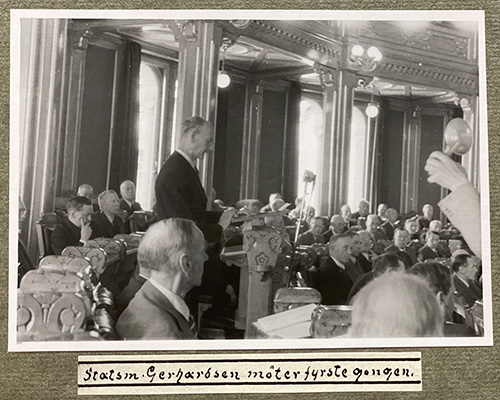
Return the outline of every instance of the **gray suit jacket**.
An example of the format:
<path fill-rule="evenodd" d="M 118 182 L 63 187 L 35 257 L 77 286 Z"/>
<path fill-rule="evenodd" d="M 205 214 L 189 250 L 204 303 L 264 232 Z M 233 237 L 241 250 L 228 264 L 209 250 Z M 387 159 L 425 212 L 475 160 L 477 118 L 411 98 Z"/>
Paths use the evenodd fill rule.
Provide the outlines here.
<path fill-rule="evenodd" d="M 119 318 L 116 327 L 119 337 L 126 340 L 139 340 L 143 339 L 154 340 L 195 339 L 195 335 L 191 330 L 187 321 L 173 306 L 167 298 L 153 285 L 148 280 L 136 294 Z"/>

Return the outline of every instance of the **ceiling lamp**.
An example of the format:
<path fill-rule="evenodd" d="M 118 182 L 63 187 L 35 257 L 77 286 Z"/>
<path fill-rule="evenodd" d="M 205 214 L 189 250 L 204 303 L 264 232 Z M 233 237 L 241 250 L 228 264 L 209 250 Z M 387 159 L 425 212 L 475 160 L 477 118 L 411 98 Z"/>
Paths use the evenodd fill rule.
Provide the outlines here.
<path fill-rule="evenodd" d="M 371 102 L 369 102 L 367 107 L 365 111 L 366 115 L 370 118 L 374 118 L 378 116 L 379 112 L 379 108 L 377 103 Z"/>
<path fill-rule="evenodd" d="M 382 59 L 383 55 L 377 47 L 373 46 L 369 47 L 367 52 L 361 45 L 357 44 L 352 46 L 349 57 L 350 61 L 354 63 L 361 69 L 367 72 L 375 70 Z"/>
<path fill-rule="evenodd" d="M 225 55 L 227 50 L 231 45 L 232 44 L 229 40 L 225 40 L 226 38 L 223 39 L 222 48 L 223 52 L 222 55 L 221 68 L 218 75 L 217 82 L 217 86 L 222 89 L 226 88 L 230 85 L 231 81 L 230 77 L 225 70 Z"/>

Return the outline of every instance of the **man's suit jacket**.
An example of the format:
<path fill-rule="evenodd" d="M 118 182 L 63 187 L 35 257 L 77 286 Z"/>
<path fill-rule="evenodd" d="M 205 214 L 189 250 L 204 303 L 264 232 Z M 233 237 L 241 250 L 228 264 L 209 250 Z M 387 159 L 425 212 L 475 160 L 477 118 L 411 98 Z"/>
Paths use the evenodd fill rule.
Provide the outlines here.
<path fill-rule="evenodd" d="M 297 240 L 297 245 L 304 245 L 321 244 L 325 244 L 325 239 L 322 235 L 318 235 L 320 236 L 316 237 L 309 231 L 299 235 L 299 236 Z"/>
<path fill-rule="evenodd" d="M 101 210 L 100 212 L 92 214 L 91 229 L 92 227 L 92 236 L 95 238 L 103 237 L 106 238 L 112 238 L 116 235 L 126 233 L 127 231 L 125 224 L 119 216 L 115 216 L 113 223 L 111 223 L 105 214 Z"/>
<path fill-rule="evenodd" d="M 405 265 L 406 269 L 408 269 L 412 267 L 417 261 L 416 253 L 414 253 L 414 249 L 410 248 L 412 247 L 407 247 L 405 251 L 402 251 L 393 244 L 392 245 L 385 248 L 384 251 L 386 253 L 392 253 L 396 254 L 401 258 Z"/>
<path fill-rule="evenodd" d="M 371 259 L 367 258 L 363 253 L 360 253 L 358 257 L 358 261 L 364 273 L 372 271 L 372 263 Z"/>
<path fill-rule="evenodd" d="M 455 275 L 453 277 L 455 289 L 456 292 L 463 297 L 469 306 L 469 308 L 473 306 L 476 300 L 480 300 L 483 297 L 481 288 L 471 281 L 468 281 L 470 287 L 467 287 L 463 281 Z"/>
<path fill-rule="evenodd" d="M 55 227 L 55 228 L 51 236 L 51 246 L 53 251 L 55 255 L 60 255 L 65 247 L 70 246 L 81 246 L 84 244 L 80 243 L 81 233 L 81 229 L 75 225 L 66 217 Z M 93 230 L 91 237 L 96 237 Z"/>
<path fill-rule="evenodd" d="M 331 257 L 328 257 L 323 264 L 318 270 L 314 280 L 315 282 L 314 287 L 321 293 L 322 299 L 322 304 L 327 305 L 343 305 L 347 304 L 347 300 L 352 284 L 347 273 L 339 266 L 335 262 Z"/>
<path fill-rule="evenodd" d="M 174 152 L 165 163 L 161 169 L 155 183 L 156 203 L 156 208 L 159 220 L 178 217 L 192 220 L 196 223 L 203 233 L 206 240 L 211 243 L 215 243 L 220 241 L 222 231 L 222 227 L 217 223 L 222 212 L 206 211 L 207 205 L 207 197 L 198 176 L 196 172 L 187 160 L 178 152 Z"/>
<path fill-rule="evenodd" d="M 394 226 L 388 221 L 387 221 L 380 225 L 380 229 L 384 232 L 387 238 L 387 239 L 392 241 L 394 237 L 394 234 L 395 226 Z"/>
<path fill-rule="evenodd" d="M 442 257 L 442 255 L 436 250 L 437 251 L 432 250 L 429 246 L 425 245 L 420 249 L 418 251 L 418 260 L 419 262 L 423 262 L 427 260 L 428 259 L 433 259 Z"/>
<path fill-rule="evenodd" d="M 155 340 L 188 339 L 195 339 L 195 335 L 191 330 L 187 321 L 173 306 L 170 302 L 154 285 L 147 281 L 136 294 L 119 318 L 116 327 L 119 337 L 128 340 L 138 340 L 142 339 Z"/>
<path fill-rule="evenodd" d="M 362 267 L 357 258 L 356 257 L 354 262 L 351 258 L 351 260 L 345 264 L 346 268 L 346 272 L 352 284 L 364 273 Z"/>
<path fill-rule="evenodd" d="M 119 315 L 124 311 L 130 302 L 146 281 L 144 277 L 136 273 L 132 277 L 125 288 L 124 288 L 116 298 L 115 305 L 116 303 L 116 309 Z"/>
<path fill-rule="evenodd" d="M 127 212 L 128 216 L 130 216 L 136 211 L 142 211 L 142 208 L 139 202 L 133 202 L 131 207 L 125 199 L 121 198 L 120 200 L 120 204 L 121 208 Z"/>

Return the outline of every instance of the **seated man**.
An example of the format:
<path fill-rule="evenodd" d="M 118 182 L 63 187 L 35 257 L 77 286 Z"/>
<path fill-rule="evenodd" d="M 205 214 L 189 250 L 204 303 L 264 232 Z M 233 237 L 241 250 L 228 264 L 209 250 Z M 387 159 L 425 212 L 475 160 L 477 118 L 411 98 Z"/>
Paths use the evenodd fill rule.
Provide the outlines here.
<path fill-rule="evenodd" d="M 117 321 L 116 329 L 120 337 L 127 340 L 154 339 L 159 340 L 182 339 L 196 339 L 196 329 L 194 320 L 184 300 L 186 293 L 192 288 L 200 285 L 203 273 L 203 265 L 207 258 L 205 251 L 205 242 L 202 232 L 198 229 L 193 221 L 179 218 L 172 218 L 158 222 L 150 227 L 143 238 L 138 249 L 138 260 L 139 264 L 151 270 L 151 276 L 137 292 Z"/>
<path fill-rule="evenodd" d="M 269 203 L 263 207 L 261 208 L 260 212 L 263 213 L 274 211 L 272 209 L 273 202 L 278 199 L 282 199 L 282 197 L 280 193 L 271 193 L 269 196 Z M 285 202 L 282 203 L 285 204 Z"/>
<path fill-rule="evenodd" d="M 314 279 L 314 287 L 321 293 L 322 299 L 322 304 L 327 305 L 346 305 L 347 299 L 352 283 L 346 271 L 346 265 L 349 261 L 351 256 L 351 237 L 344 235 L 332 237 L 329 243 L 329 250 L 330 256 L 325 260 L 323 264 L 318 270 Z"/>
<path fill-rule="evenodd" d="M 427 281 L 431 289 L 435 294 L 445 320 L 444 331 L 444 336 L 454 337 L 461 336 L 475 336 L 475 331 L 470 327 L 464 324 L 459 324 L 451 322 L 454 309 L 454 287 L 450 270 L 446 267 L 436 262 L 429 261 L 422 263 L 418 263 L 411 268 L 408 273 L 421 277 Z"/>
<path fill-rule="evenodd" d="M 444 257 L 444 255 L 440 253 L 438 248 L 439 240 L 439 233 L 432 231 L 428 231 L 425 235 L 425 246 L 418 250 L 418 261 L 423 262 L 429 259 L 434 259 Z"/>
<path fill-rule="evenodd" d="M 384 253 L 394 253 L 398 255 L 404 262 L 406 269 L 410 268 L 417 262 L 417 258 L 415 250 L 411 247 L 407 247 L 410 241 L 410 236 L 408 232 L 404 229 L 397 228 L 394 234 L 394 243 L 384 249 Z"/>
<path fill-rule="evenodd" d="M 108 238 L 113 238 L 116 234 L 125 233 L 129 233 L 129 229 L 127 229 L 126 225 L 123 221 L 122 216 L 122 210 L 118 196 L 114 190 L 108 190 L 101 193 L 98 197 L 99 206 L 101 211 L 93 214 L 91 226 L 95 238 L 101 237 Z"/>
<path fill-rule="evenodd" d="M 354 297 L 352 315 L 352 324 L 348 333 L 350 337 L 374 338 L 443 336 L 444 319 L 436 297 L 425 280 L 418 277 L 406 274 L 386 274 L 368 284 Z"/>
<path fill-rule="evenodd" d="M 393 208 L 389 208 L 386 213 L 387 218 L 385 222 L 380 226 L 380 228 L 385 234 L 388 240 L 393 240 L 394 234 L 395 229 L 399 227 L 397 225 L 396 223 L 399 217 L 397 210 Z"/>
<path fill-rule="evenodd" d="M 377 210 L 377 216 L 379 220 L 379 225 L 382 225 L 387 219 L 387 214 L 388 208 L 387 204 L 382 203 L 378 205 Z"/>
<path fill-rule="evenodd" d="M 133 216 L 134 212 L 143 212 L 143 219 L 137 218 L 133 220 L 134 224 L 130 224 L 129 221 L 126 221 L 126 228 L 128 228 L 130 232 L 137 230 L 140 231 L 146 231 L 148 227 L 152 217 L 151 213 L 146 214 L 139 203 L 135 201 L 136 195 L 136 188 L 134 183 L 130 180 L 126 180 L 121 183 L 120 188 L 120 193 L 122 197 L 120 200 L 120 206 L 126 213 L 127 218 L 129 219 Z"/>
<path fill-rule="evenodd" d="M 361 231 L 357 233 L 361 240 L 360 252 L 357 258 L 364 272 L 368 272 L 372 270 L 372 262 L 373 258 L 377 256 L 376 254 L 371 251 L 372 246 L 372 242 L 371 237 L 369 233 L 365 231 Z"/>
<path fill-rule="evenodd" d="M 324 240 L 325 238 L 325 244 L 329 242 L 331 237 L 333 236 L 337 236 L 345 232 L 347 228 L 346 222 L 344 220 L 341 216 L 337 214 L 332 216 L 330 222 L 330 226 L 328 230 L 324 233 L 323 234 Z"/>
<path fill-rule="evenodd" d="M 134 183 L 130 180 L 126 180 L 121 183 L 120 188 L 120 193 L 122 197 L 120 200 L 120 205 L 122 209 L 126 211 L 126 212 L 129 217 L 136 211 L 142 211 L 142 207 L 139 203 L 135 201 L 136 193 L 136 188 Z"/>
<path fill-rule="evenodd" d="M 93 201 L 95 200 L 94 195 L 93 187 L 91 185 L 87 184 L 83 184 L 78 187 L 77 194 L 77 196 L 80 196 L 87 197 L 92 203 L 94 213 L 99 211 L 99 206 Z"/>
<path fill-rule="evenodd" d="M 373 245 L 372 250 L 378 255 L 382 254 L 384 249 L 388 245 L 383 243 L 383 242 L 388 240 L 384 232 L 379 229 L 378 222 L 378 217 L 373 214 L 369 214 L 366 219 L 366 230 L 370 235 L 372 239 Z"/>
<path fill-rule="evenodd" d="M 360 226 L 364 229 L 366 229 L 366 220 L 369 213 L 369 203 L 365 200 L 361 200 L 358 207 L 358 211 L 352 214 L 351 218 L 356 224 Z"/>
<path fill-rule="evenodd" d="M 356 221 L 352 219 L 352 214 L 350 206 L 346 204 L 345 204 L 341 207 L 340 214 L 346 225 L 349 228 L 355 225 L 356 225 Z"/>
<path fill-rule="evenodd" d="M 351 304 L 354 297 L 360 290 L 370 282 L 386 273 L 401 273 L 405 272 L 405 266 L 401 258 L 395 254 L 391 253 L 383 254 L 375 258 L 373 264 L 373 270 L 363 274 L 355 281 L 349 293 L 348 300 L 348 304 Z"/>
<path fill-rule="evenodd" d="M 346 264 L 346 271 L 350 279 L 353 284 L 364 272 L 360 262 L 358 258 L 362 249 L 362 240 L 358 234 L 352 230 L 348 230 L 345 235 L 351 237 L 351 255 L 350 259 Z"/>
<path fill-rule="evenodd" d="M 324 220 L 320 217 L 315 217 L 311 222 L 310 229 L 306 232 L 298 236 L 297 245 L 325 244 L 325 240 L 322 234 L 324 229 Z"/>
<path fill-rule="evenodd" d="M 475 260 L 472 256 L 465 254 L 459 254 L 454 257 L 451 266 L 452 272 L 454 273 L 453 280 L 456 292 L 461 296 L 462 296 L 467 303 L 469 307 L 473 306 L 476 300 L 480 300 L 483 297 L 481 288 L 475 283 L 476 277 L 477 279 L 478 269 Z"/>
<path fill-rule="evenodd" d="M 418 229 L 421 231 L 429 229 L 430 222 L 432 221 L 433 213 L 433 209 L 432 205 L 428 204 L 424 204 L 422 211 L 423 215 L 417 218 Z"/>
<path fill-rule="evenodd" d="M 88 240 L 94 237 L 93 230 L 91 227 L 92 202 L 88 198 L 81 196 L 72 197 L 67 203 L 66 208 L 68 215 L 55 228 L 51 236 L 51 244 L 54 254 L 60 255 L 64 248 L 68 246 L 84 246 Z"/>
<path fill-rule="evenodd" d="M 423 247 L 424 243 L 422 242 L 419 234 L 417 221 L 414 219 L 407 219 L 404 224 L 404 228 L 409 232 L 410 236 L 410 242 L 408 246 L 410 247 L 417 253 L 419 249 Z"/>

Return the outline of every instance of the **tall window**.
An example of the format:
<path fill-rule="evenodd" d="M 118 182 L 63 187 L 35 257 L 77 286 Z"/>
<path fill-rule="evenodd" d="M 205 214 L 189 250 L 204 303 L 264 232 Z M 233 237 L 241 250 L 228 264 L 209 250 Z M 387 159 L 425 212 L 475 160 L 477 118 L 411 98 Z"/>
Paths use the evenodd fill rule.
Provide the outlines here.
<path fill-rule="evenodd" d="M 154 185 L 158 168 L 159 144 L 161 128 L 162 102 L 162 83 L 164 75 L 162 70 L 158 67 L 142 62 L 140 69 L 140 104 L 139 119 L 138 164 L 136 188 L 137 196 L 137 201 L 141 204 L 143 208 L 148 210 L 152 209 L 154 198 Z"/>
<path fill-rule="evenodd" d="M 352 113 L 350 149 L 349 154 L 349 164 L 348 195 L 348 203 L 353 210 L 357 210 L 359 202 L 366 195 L 364 190 L 366 177 L 366 159 L 367 133 L 367 116 L 360 108 L 355 106 Z"/>
<path fill-rule="evenodd" d="M 299 169 L 298 196 L 302 197 L 304 190 L 303 175 L 305 170 L 311 171 L 318 176 L 316 182 L 321 182 L 321 171 L 323 148 L 323 110 L 319 103 L 313 99 L 306 98 L 301 101 L 300 106 L 299 144 L 299 154 L 298 161 Z M 320 202 L 317 187 L 312 194 L 311 204 L 315 209 L 318 214 L 320 207 Z"/>

